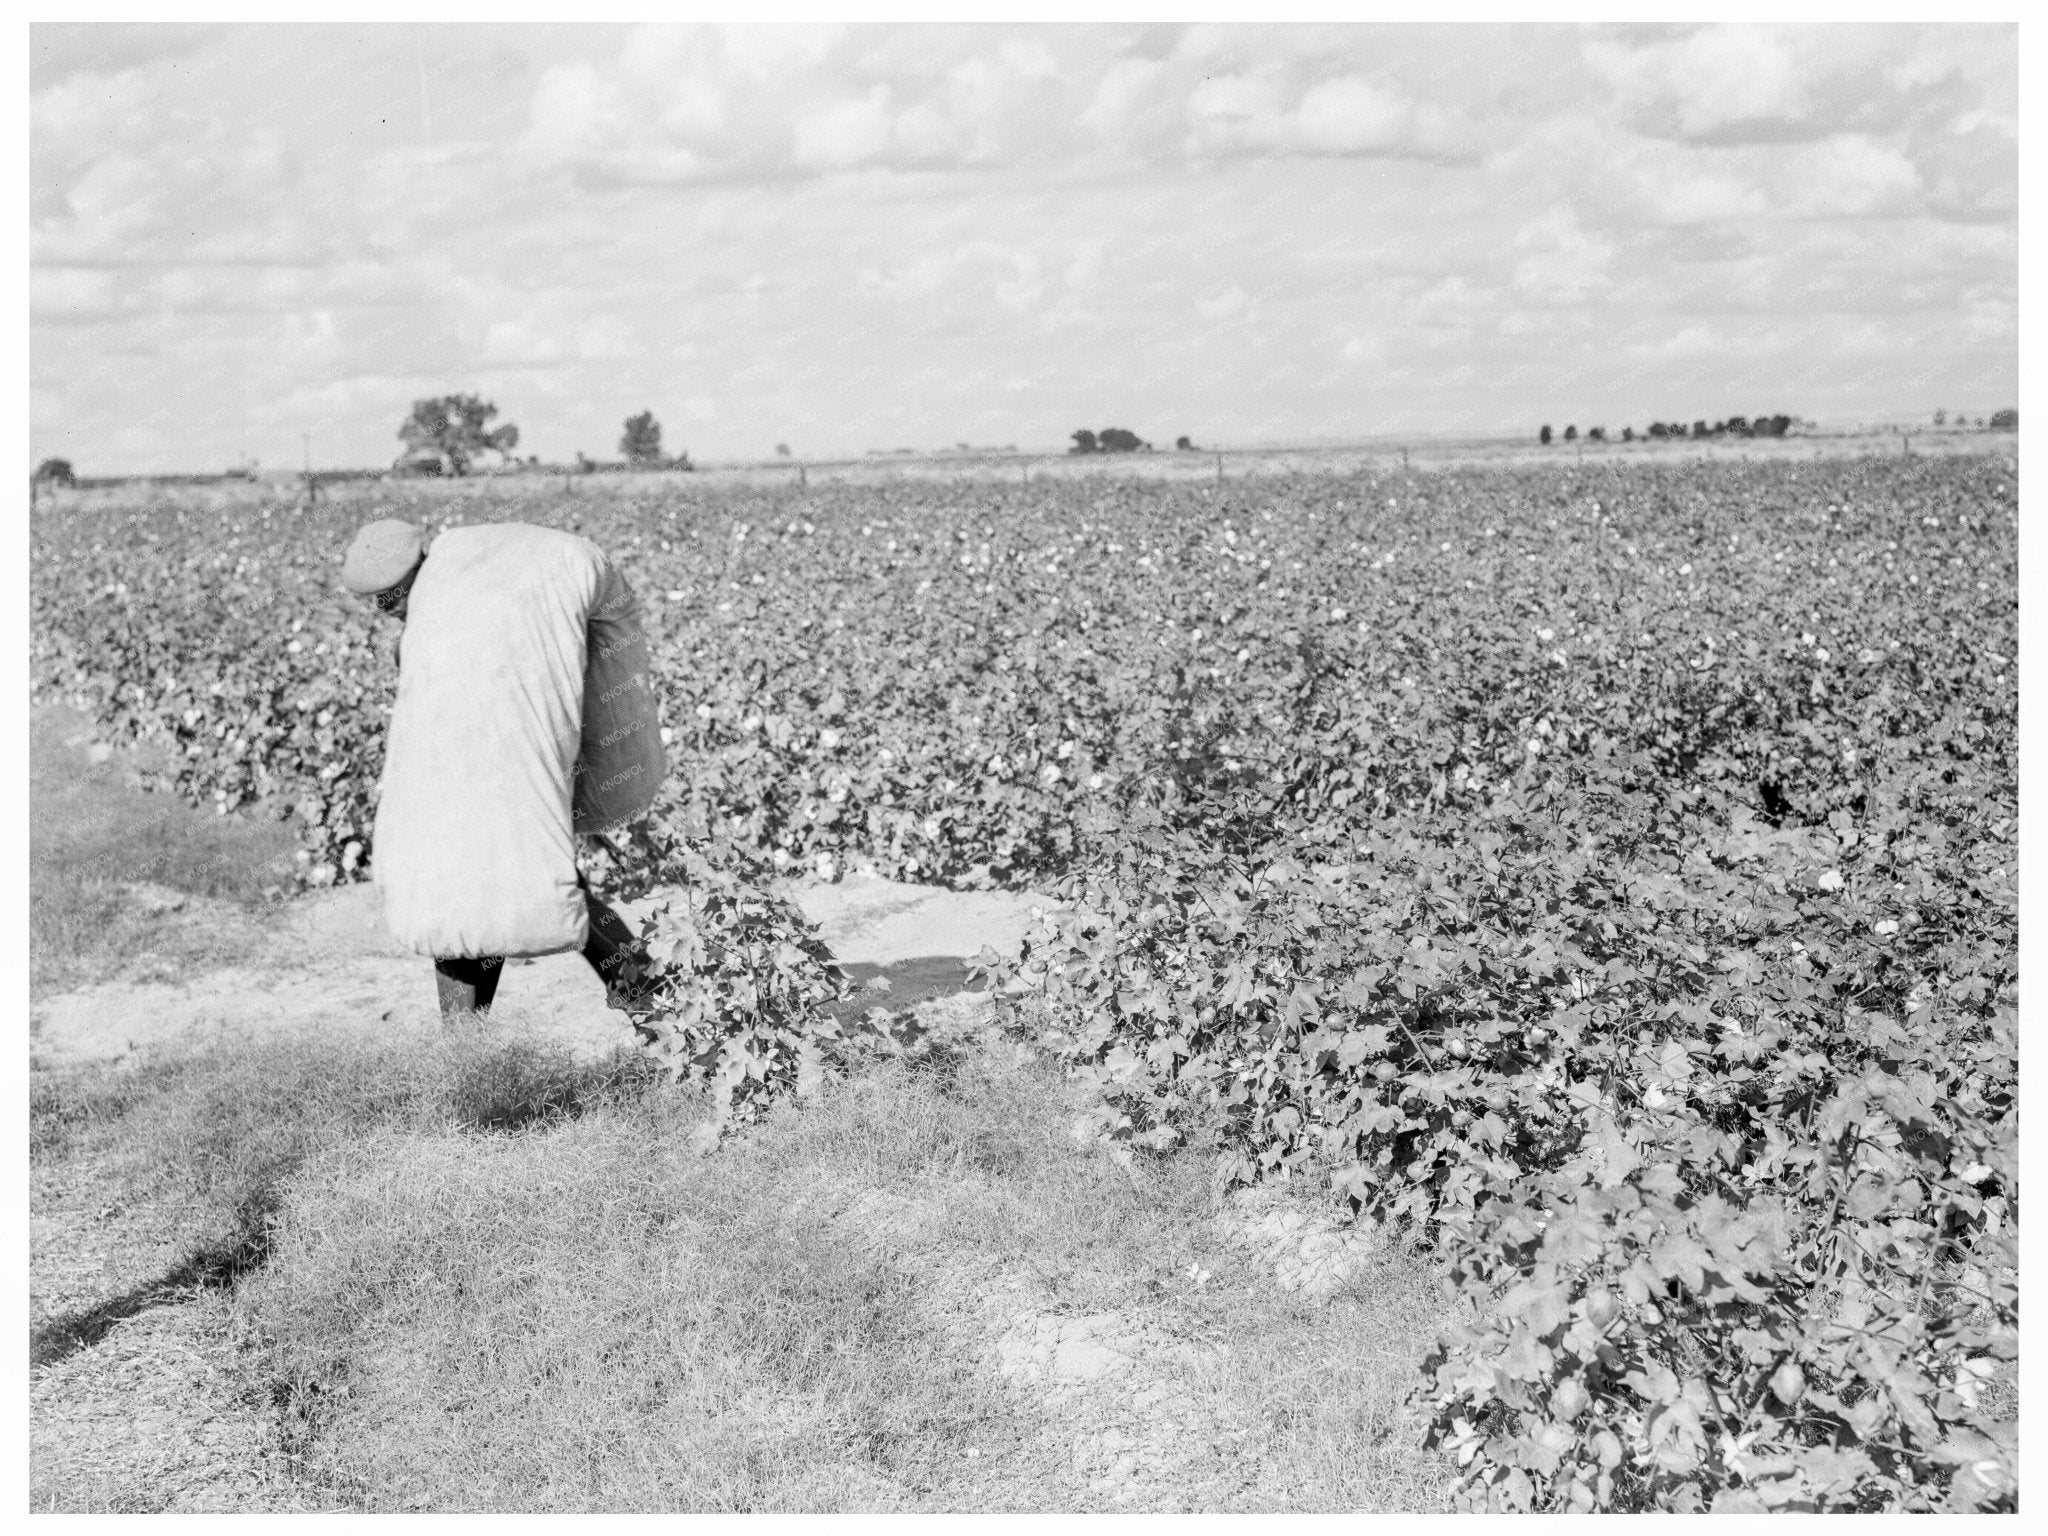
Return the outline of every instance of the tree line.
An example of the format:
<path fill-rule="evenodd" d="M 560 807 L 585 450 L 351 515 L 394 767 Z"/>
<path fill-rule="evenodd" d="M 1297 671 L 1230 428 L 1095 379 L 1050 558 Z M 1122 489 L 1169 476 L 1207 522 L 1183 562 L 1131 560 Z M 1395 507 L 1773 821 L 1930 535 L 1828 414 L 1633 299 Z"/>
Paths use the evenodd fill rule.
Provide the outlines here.
<path fill-rule="evenodd" d="M 499 408 L 475 395 L 455 394 L 416 400 L 397 434 L 405 448 L 391 466 L 395 473 L 454 477 L 468 474 L 487 455 L 495 455 L 502 466 L 522 462 L 513 457 L 520 438 L 518 426 L 509 422 L 493 425 Z M 664 450 L 661 425 L 649 409 L 625 419 L 618 446 L 621 462 L 605 463 L 577 453 L 577 468 L 695 469 L 686 450 L 671 456 Z M 1751 418 L 1738 415 L 1716 422 L 1651 422 L 1642 435 L 1649 440 L 1785 437 L 1796 419 L 1782 413 Z M 1127 428 L 1074 430 L 1070 455 L 1151 451 L 1152 445 Z M 44 458 L 31 477 L 32 490 L 69 487 L 76 483 L 76 473 L 68 459 Z M 2004 408 L 1976 421 L 1978 429 L 2017 432 L 2017 408 Z M 1604 426 L 1588 427 L 1586 441 L 1607 442 Z M 1539 427 L 1539 443 L 1549 446 L 1556 436 L 1549 423 Z M 1175 441 L 1176 451 L 1199 451 L 1185 434 Z M 1562 441 L 1575 442 L 1581 433 L 1570 423 L 1563 429 Z M 1632 442 L 1637 438 L 1633 427 L 1623 426 L 1619 441 Z M 1948 412 L 1939 409 L 1932 417 L 1937 428 L 1947 424 Z M 776 454 L 789 457 L 788 445 L 777 443 Z M 1957 415 L 1955 425 L 1967 428 L 1967 418 Z M 537 455 L 523 462 L 538 466 Z"/>
<path fill-rule="evenodd" d="M 1689 428 L 1685 423 L 1653 421 L 1644 432 L 1644 437 L 1657 440 L 1692 438 L 1744 437 L 1749 438 L 1784 437 L 1796 419 L 1788 415 L 1778 414 L 1753 418 L 1735 416 L 1709 424 L 1703 419 L 1694 421 Z M 1608 439 L 1605 427 L 1595 426 L 1586 430 L 1586 441 L 1604 442 Z M 1539 430 L 1539 443 L 1547 445 L 1553 441 L 1553 428 L 1546 423 Z M 1566 425 L 1562 440 L 1570 442 L 1580 437 L 1576 425 Z M 1637 436 L 1632 426 L 1624 426 L 1619 441 L 1632 442 Z"/>
<path fill-rule="evenodd" d="M 1114 452 L 1151 451 L 1153 444 L 1140 438 L 1135 433 L 1120 427 L 1109 427 L 1098 432 L 1090 429 L 1079 429 L 1070 434 L 1074 446 L 1067 451 L 1071 454 L 1084 454 Z M 1199 451 L 1187 435 L 1176 438 L 1175 451 Z"/>
<path fill-rule="evenodd" d="M 1652 421 L 1642 435 L 1650 440 L 1707 439 L 1730 437 L 1757 438 L 1784 438 L 1798 419 L 1784 414 L 1753 417 L 1736 416 L 1710 423 L 1698 418 L 1689 425 L 1682 422 Z M 2006 407 L 1976 421 L 1976 428 L 1995 431 L 2017 431 L 2017 409 Z M 1601 442 L 1608 440 L 1604 427 L 1594 425 L 1586 430 L 1585 440 Z M 1546 446 L 1554 440 L 1553 428 L 1547 423 L 1539 428 L 1539 442 Z M 1565 426 L 1561 440 L 1572 442 L 1581 435 L 1574 424 Z M 1948 425 L 1948 412 L 1938 409 L 1932 417 L 1935 427 Z M 1620 441 L 1634 441 L 1636 436 L 1633 427 L 1623 427 Z M 1954 423 L 1959 428 L 1968 427 L 1968 419 L 1958 414 Z"/>
<path fill-rule="evenodd" d="M 405 446 L 391 468 L 401 474 L 460 476 L 469 473 L 485 454 L 495 454 L 500 464 L 517 463 L 512 453 L 520 439 L 516 424 L 491 425 L 498 412 L 496 405 L 473 395 L 458 394 L 417 400 L 397 434 Z M 650 410 L 625 418 L 618 451 L 626 468 L 693 470 L 687 450 L 672 456 L 663 449 L 661 425 Z M 586 471 L 608 466 L 577 453 L 577 468 Z M 537 456 L 524 462 L 538 465 Z"/>

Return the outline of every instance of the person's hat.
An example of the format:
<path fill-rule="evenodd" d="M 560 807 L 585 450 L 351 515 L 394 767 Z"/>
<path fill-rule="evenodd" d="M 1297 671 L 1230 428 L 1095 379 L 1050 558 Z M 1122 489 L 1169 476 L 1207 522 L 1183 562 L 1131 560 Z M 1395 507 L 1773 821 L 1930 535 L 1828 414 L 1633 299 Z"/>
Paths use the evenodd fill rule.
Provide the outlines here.
<path fill-rule="evenodd" d="M 345 555 L 342 577 L 343 585 L 357 594 L 373 594 L 387 590 L 404 579 L 423 556 L 425 545 L 423 529 L 399 519 L 381 519 L 362 526 Z"/>

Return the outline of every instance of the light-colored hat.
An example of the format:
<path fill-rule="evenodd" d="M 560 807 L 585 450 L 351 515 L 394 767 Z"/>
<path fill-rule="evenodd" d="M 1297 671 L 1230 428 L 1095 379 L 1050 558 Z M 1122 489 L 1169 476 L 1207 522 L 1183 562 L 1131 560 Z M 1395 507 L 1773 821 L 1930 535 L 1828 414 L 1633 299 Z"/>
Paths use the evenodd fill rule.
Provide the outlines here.
<path fill-rule="evenodd" d="M 356 535 L 345 556 L 341 582 L 352 592 L 363 594 L 379 593 L 401 582 L 425 553 L 424 530 L 413 524 L 399 519 L 382 519 L 365 524 Z"/>

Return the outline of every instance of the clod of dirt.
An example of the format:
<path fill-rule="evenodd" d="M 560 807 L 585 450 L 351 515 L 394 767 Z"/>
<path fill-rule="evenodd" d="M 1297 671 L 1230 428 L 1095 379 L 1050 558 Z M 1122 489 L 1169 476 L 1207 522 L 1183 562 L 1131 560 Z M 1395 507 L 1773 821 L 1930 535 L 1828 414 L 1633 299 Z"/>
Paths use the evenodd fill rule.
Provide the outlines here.
<path fill-rule="evenodd" d="M 1025 1314 L 996 1345 L 1005 1375 L 1067 1383 L 1091 1381 L 1132 1365 L 1134 1344 L 1124 1336 L 1122 1319 L 1114 1312 L 1079 1318 L 1043 1317 Z"/>

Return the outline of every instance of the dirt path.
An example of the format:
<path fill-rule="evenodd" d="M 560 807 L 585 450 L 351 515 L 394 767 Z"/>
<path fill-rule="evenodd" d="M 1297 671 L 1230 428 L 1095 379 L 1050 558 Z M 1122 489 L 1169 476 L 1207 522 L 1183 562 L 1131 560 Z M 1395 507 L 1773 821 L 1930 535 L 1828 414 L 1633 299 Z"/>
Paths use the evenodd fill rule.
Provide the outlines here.
<path fill-rule="evenodd" d="M 384 929 L 374 888 L 360 885 L 308 896 L 283 908 L 255 963 L 179 976 L 160 966 L 40 999 L 31 1008 L 31 1043 L 36 1060 L 51 1066 L 121 1061 L 141 1049 L 194 1041 L 221 1031 L 256 1034 L 350 1031 L 400 1036 L 438 1027 L 431 963 L 397 946 Z M 956 988 L 965 978 L 959 962 L 987 945 L 1014 952 L 1036 898 L 1008 892 L 964 892 L 853 878 L 838 884 L 792 888 L 790 893 L 859 981 L 879 973 L 891 977 L 893 1006 Z M 513 962 L 497 996 L 496 1016 L 531 1028 L 582 1056 L 599 1056 L 634 1039 L 622 1016 L 606 1007 L 603 988 L 581 957 L 568 954 Z M 179 919 L 196 925 L 248 921 L 232 904 L 169 892 L 142 891 L 137 899 L 175 906 Z M 620 909 L 633 924 L 664 898 L 659 892 Z"/>

